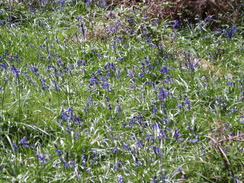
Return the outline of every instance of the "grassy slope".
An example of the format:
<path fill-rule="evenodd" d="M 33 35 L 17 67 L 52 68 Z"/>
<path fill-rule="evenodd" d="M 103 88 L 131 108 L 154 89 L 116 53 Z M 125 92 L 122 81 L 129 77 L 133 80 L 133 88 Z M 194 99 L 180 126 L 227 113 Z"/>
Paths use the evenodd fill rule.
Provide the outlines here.
<path fill-rule="evenodd" d="M 1 44 L 0 48 L 1 62 L 1 119 L 0 126 L 1 132 L 0 173 L 2 181 L 39 182 L 143 182 L 178 182 L 232 182 L 234 178 L 241 181 L 243 166 L 243 147 L 240 141 L 243 140 L 243 78 L 243 39 L 240 27 L 231 39 L 220 31 L 200 30 L 196 27 L 186 27 L 176 30 L 171 27 L 171 22 L 167 21 L 155 25 L 153 20 L 143 19 L 127 9 L 114 9 L 115 17 L 111 18 L 108 12 L 89 10 L 90 14 L 84 13 L 81 4 L 75 7 L 59 6 L 59 11 L 37 11 L 36 14 L 27 13 L 25 19 L 17 19 L 18 25 L 5 24 L 1 26 Z M 25 9 L 12 11 L 16 17 L 21 17 Z M 82 34 L 82 24 L 84 23 L 86 42 Z M 108 27 L 111 33 L 105 33 L 104 25 Z M 134 34 L 126 33 L 132 30 L 138 31 Z M 26 18 L 31 23 L 25 22 Z M 76 18 L 82 15 L 82 19 Z M 7 12 L 1 14 L 6 16 Z"/>

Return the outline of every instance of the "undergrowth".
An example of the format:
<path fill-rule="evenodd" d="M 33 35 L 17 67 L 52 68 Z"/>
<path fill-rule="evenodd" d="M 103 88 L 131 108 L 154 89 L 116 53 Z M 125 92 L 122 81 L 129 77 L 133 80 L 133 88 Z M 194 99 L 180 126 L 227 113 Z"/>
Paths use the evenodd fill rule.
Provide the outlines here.
<path fill-rule="evenodd" d="M 113 4 L 103 1 L 86 2 L 72 1 L 29 1 L 12 4 L 0 2 L 0 75 L 0 137 L 0 182 L 173 182 L 242 182 L 244 165 L 243 152 L 243 126 L 244 122 L 243 99 L 243 59 L 243 28 L 241 24 L 221 24 L 213 16 L 197 19 L 195 24 L 167 18 L 150 16 L 136 3 L 130 6 L 124 3 Z M 214 29 L 211 25 L 220 24 Z"/>

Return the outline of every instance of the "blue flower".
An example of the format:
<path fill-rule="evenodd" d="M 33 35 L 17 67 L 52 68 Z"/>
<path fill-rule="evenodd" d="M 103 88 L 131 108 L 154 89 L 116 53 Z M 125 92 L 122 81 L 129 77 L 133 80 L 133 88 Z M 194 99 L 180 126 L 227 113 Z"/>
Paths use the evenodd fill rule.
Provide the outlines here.
<path fill-rule="evenodd" d="M 116 153 L 118 150 L 117 146 L 115 146 L 112 151 L 112 153 Z"/>
<path fill-rule="evenodd" d="M 156 97 L 161 101 L 165 100 L 168 96 L 169 92 L 165 91 L 163 87 L 160 87 L 159 90 L 159 95 Z"/>
<path fill-rule="evenodd" d="M 121 36 L 118 37 L 118 42 L 121 42 L 123 39 L 123 37 Z"/>
<path fill-rule="evenodd" d="M 41 154 L 37 152 L 36 151 L 36 156 L 40 163 L 41 164 L 46 164 L 48 159 L 46 159 L 50 156 L 46 154 Z"/>
<path fill-rule="evenodd" d="M 131 17 L 133 16 L 129 17 L 128 21 L 131 25 L 132 24 L 135 22 L 133 17 Z"/>
<path fill-rule="evenodd" d="M 65 168 L 66 168 L 70 166 L 69 162 L 65 160 L 62 158 L 61 159 L 61 160 Z"/>
<path fill-rule="evenodd" d="M 174 136 L 177 142 L 179 139 L 179 138 L 181 135 L 178 129 L 176 128 L 174 132 Z"/>
<path fill-rule="evenodd" d="M 57 2 L 61 4 L 61 6 L 64 6 L 66 1 L 64 0 L 60 0 Z"/>
<path fill-rule="evenodd" d="M 120 175 L 117 180 L 118 182 L 119 183 L 123 183 L 124 181 L 123 177 Z"/>
<path fill-rule="evenodd" d="M 161 73 L 164 74 L 170 70 L 166 67 L 168 66 L 162 66 L 160 70 Z"/>
<path fill-rule="evenodd" d="M 86 64 L 86 61 L 84 60 L 79 60 L 77 63 L 77 65 L 78 67 Z"/>
<path fill-rule="evenodd" d="M 17 78 L 20 74 L 20 69 L 16 68 L 13 64 L 10 68 L 9 66 L 9 71 L 10 69 Z"/>
<path fill-rule="evenodd" d="M 66 121 L 67 121 L 71 118 L 69 116 L 66 112 L 62 110 L 62 115 L 61 113 L 60 118 Z"/>
<path fill-rule="evenodd" d="M 85 32 L 84 23 L 81 23 L 81 32 L 84 39 L 85 37 Z"/>
<path fill-rule="evenodd" d="M 103 7 L 107 5 L 106 0 L 102 0 L 101 5 Z"/>
<path fill-rule="evenodd" d="M 160 148 L 156 146 L 152 146 L 153 150 L 154 150 L 154 154 L 157 155 L 162 156 L 162 153 L 160 152 Z"/>
<path fill-rule="evenodd" d="M 139 73 L 139 77 L 144 77 L 144 73 Z"/>
<path fill-rule="evenodd" d="M 194 135 L 195 138 L 190 140 L 193 144 L 194 143 L 198 142 L 198 140 L 199 140 L 197 135 Z"/>
<path fill-rule="evenodd" d="M 18 144 L 25 144 L 27 140 L 27 137 L 25 135 L 19 142 Z"/>
<path fill-rule="evenodd" d="M 229 29 L 229 31 L 225 29 L 224 28 L 223 32 L 227 37 L 228 38 L 232 38 L 235 33 L 237 29 L 233 24 Z"/>
<path fill-rule="evenodd" d="M 172 27 L 175 29 L 180 26 L 180 21 L 178 20 L 174 20 L 173 23 Z"/>
<path fill-rule="evenodd" d="M 21 147 L 23 148 L 27 148 L 31 146 L 29 144 L 25 144 Z M 32 148 L 33 148 L 33 147 L 32 146 Z"/>
<path fill-rule="evenodd" d="M 185 97 L 185 102 L 187 105 L 187 107 L 190 111 L 191 106 L 189 98 L 188 99 L 187 95 L 183 96 Z"/>
<path fill-rule="evenodd" d="M 156 106 L 155 104 L 153 108 L 153 113 L 156 115 L 158 111 L 157 107 Z"/>
<path fill-rule="evenodd" d="M 244 123 L 244 118 L 241 118 L 240 121 L 243 125 Z"/>
<path fill-rule="evenodd" d="M 92 86 L 98 83 L 98 81 L 97 77 L 93 76 L 95 77 L 91 77 L 89 80 L 90 84 L 89 82 L 89 86 Z"/>
<path fill-rule="evenodd" d="M 169 124 L 169 122 L 165 116 L 163 117 L 162 118 L 162 119 L 164 123 L 165 124 Z"/>
<path fill-rule="evenodd" d="M 208 17 L 204 19 L 203 24 L 206 24 L 207 22 L 216 21 L 216 19 L 215 19 L 210 16 L 208 16 Z"/>
<path fill-rule="evenodd" d="M 36 75 L 38 71 L 38 70 L 39 69 L 34 66 L 32 64 L 30 70 Z"/>
<path fill-rule="evenodd" d="M 77 18 L 78 21 L 81 21 L 82 19 L 81 15 L 80 17 L 79 15 Z"/>
<path fill-rule="evenodd" d="M 135 71 L 133 70 L 131 71 L 129 71 L 127 75 L 127 76 L 132 77 L 136 76 L 135 75 Z"/>
<path fill-rule="evenodd" d="M 83 154 L 81 158 L 82 162 L 82 166 L 86 167 L 86 158 Z"/>
<path fill-rule="evenodd" d="M 126 151 L 127 150 L 129 149 L 129 145 L 128 145 L 124 143 L 123 142 L 123 147 Z"/>
<path fill-rule="evenodd" d="M 139 148 L 140 147 L 143 147 L 144 145 L 143 141 L 141 140 L 139 140 L 137 144 Z"/>
<path fill-rule="evenodd" d="M 111 69 L 114 70 L 115 68 L 113 61 L 111 64 L 110 62 L 108 63 L 103 67 L 107 70 Z"/>
<path fill-rule="evenodd" d="M 64 153 L 60 150 L 59 150 L 57 145 L 55 143 L 54 145 L 56 149 L 53 151 L 55 151 L 57 155 L 60 155 Z"/>
<path fill-rule="evenodd" d="M 92 5 L 90 4 L 93 3 L 89 0 L 86 0 L 86 6 Z"/>
<path fill-rule="evenodd" d="M 18 147 L 14 142 L 13 147 L 13 151 L 16 152 L 17 152 L 18 148 Z"/>
<path fill-rule="evenodd" d="M 119 113 L 122 111 L 121 106 L 120 102 L 119 104 L 118 102 L 117 105 L 116 111 Z"/>

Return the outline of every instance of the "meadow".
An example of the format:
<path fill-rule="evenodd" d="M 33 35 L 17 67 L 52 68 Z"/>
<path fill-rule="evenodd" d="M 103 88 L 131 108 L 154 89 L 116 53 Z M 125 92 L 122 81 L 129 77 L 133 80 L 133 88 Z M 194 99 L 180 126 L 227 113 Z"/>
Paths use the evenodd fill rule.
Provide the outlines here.
<path fill-rule="evenodd" d="M 17 3 L 0 2 L 0 182 L 30 183 L 96 182 L 140 183 L 185 182 L 227 182 L 242 183 L 244 175 L 244 107 L 243 103 L 244 97 L 244 51 L 243 24 L 221 24 L 221 21 L 209 16 L 203 19 L 198 18 L 194 24 L 176 20 L 155 18 L 143 15 L 143 7 L 120 5 L 110 6 L 104 1 L 96 1 L 97 3 L 70 0 L 64 1 L 43 1 L 39 4 Z"/>

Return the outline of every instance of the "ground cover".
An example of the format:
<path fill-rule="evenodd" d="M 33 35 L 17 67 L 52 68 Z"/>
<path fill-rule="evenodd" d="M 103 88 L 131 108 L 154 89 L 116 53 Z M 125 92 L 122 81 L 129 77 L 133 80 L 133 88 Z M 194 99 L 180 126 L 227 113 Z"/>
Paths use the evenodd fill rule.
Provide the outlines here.
<path fill-rule="evenodd" d="M 196 25 L 176 20 L 160 19 L 142 16 L 141 9 L 120 5 L 108 7 L 104 4 L 84 3 L 72 1 L 58 1 L 53 4 L 43 0 L 44 4 L 28 6 L 24 3 L 15 4 L 1 3 L 0 10 L 0 95 L 1 100 L 0 107 L 0 182 L 164 182 L 242 182 L 244 165 L 243 132 L 244 119 L 243 100 L 244 64 L 243 43 L 243 29 L 242 25 L 224 24 L 214 28 L 210 26 L 221 21 L 209 17 L 197 20 Z"/>

